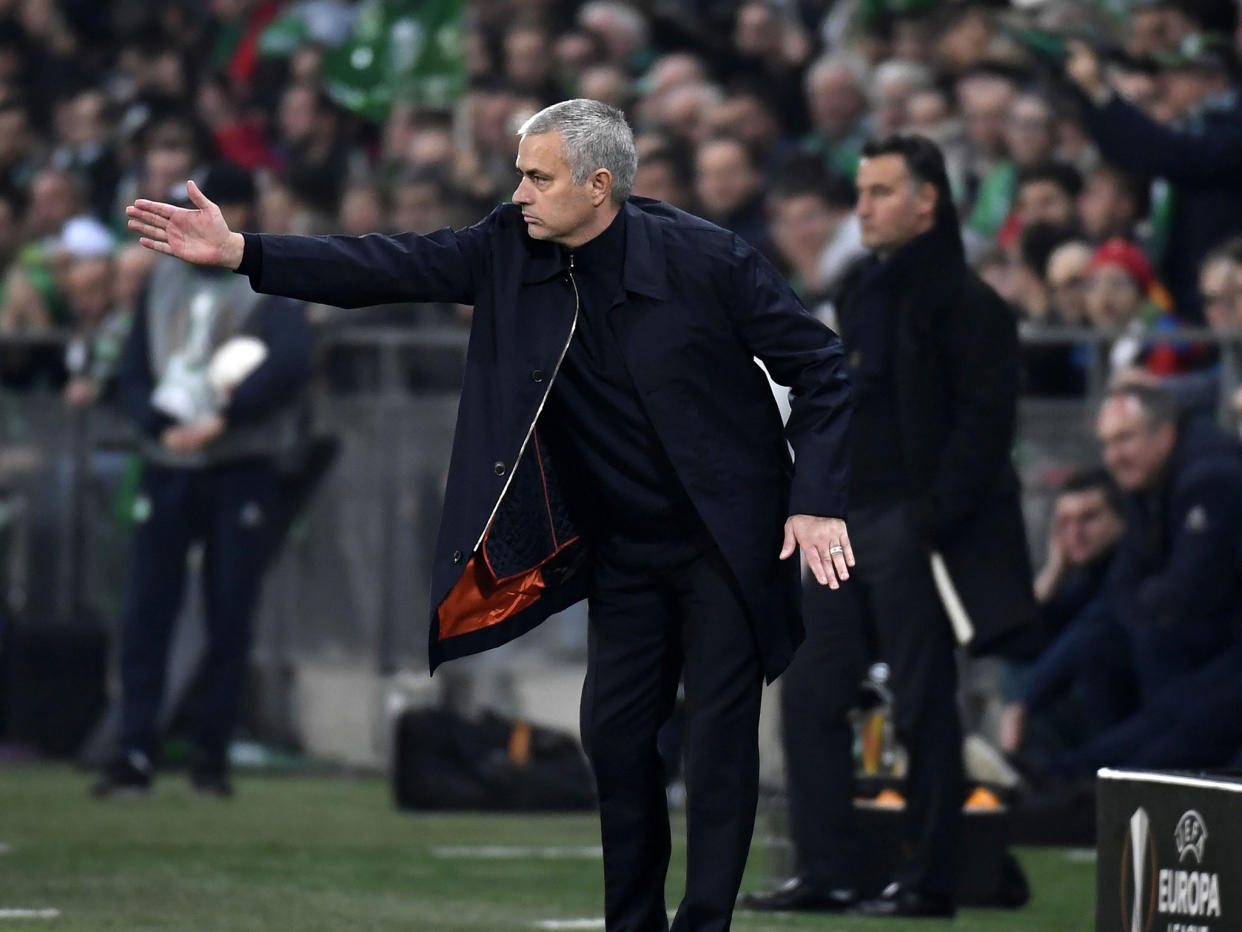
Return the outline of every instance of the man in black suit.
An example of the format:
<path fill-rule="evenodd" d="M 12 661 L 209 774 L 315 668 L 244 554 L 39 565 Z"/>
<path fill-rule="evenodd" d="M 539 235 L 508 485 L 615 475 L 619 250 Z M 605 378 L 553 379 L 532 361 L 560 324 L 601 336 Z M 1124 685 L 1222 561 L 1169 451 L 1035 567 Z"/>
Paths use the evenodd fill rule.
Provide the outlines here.
<path fill-rule="evenodd" d="M 754 909 L 832 911 L 855 909 L 871 915 L 948 916 L 955 912 L 955 865 L 963 782 L 955 648 L 960 641 L 985 650 L 1035 617 L 1017 478 L 1009 457 L 1014 429 L 1019 372 L 1016 321 L 1001 299 L 966 265 L 942 156 L 934 144 L 920 136 L 895 136 L 865 145 L 856 181 L 863 242 L 873 252 L 846 276 L 837 305 L 856 400 L 851 429 L 849 498 L 859 565 L 852 586 L 838 593 L 811 593 L 806 606 L 807 638 L 783 682 L 782 705 L 791 816 L 799 873 L 780 889 L 744 898 L 744 905 Z M 852 811 L 851 734 L 847 718 L 861 673 L 864 632 L 890 667 L 898 738 L 909 753 L 903 858 L 896 877 L 877 898 L 858 904 L 860 855 Z M 951 586 L 963 607 L 951 626 L 941 594 Z M 938 584 L 932 560 L 944 570 Z"/>
<path fill-rule="evenodd" d="M 532 117 L 521 129 L 515 198 L 472 227 L 422 236 L 300 237 L 235 234 L 196 191 L 197 212 L 141 200 L 129 209 L 130 225 L 151 249 L 249 274 L 255 288 L 347 307 L 418 299 L 473 304 L 472 333 L 431 591 L 431 664 L 502 643 L 584 596 L 590 599 L 588 667 L 582 702 L 582 731 L 600 794 L 607 928 L 616 932 L 664 932 L 668 927 L 663 891 L 671 841 L 655 734 L 671 713 L 679 679 L 685 680 L 689 824 L 686 893 L 673 924 L 675 930 L 727 930 L 753 830 L 758 778 L 757 726 L 761 681 L 779 676 L 801 638 L 795 553 L 799 546 L 819 583 L 837 588 L 854 561 L 843 517 L 849 391 L 839 339 L 809 315 L 767 261 L 735 235 L 659 202 L 630 197 L 637 156 L 622 113 L 592 100 L 559 103 Z M 785 431 L 756 357 L 795 395 Z M 796 473 L 787 453 L 786 439 L 797 453 Z"/>

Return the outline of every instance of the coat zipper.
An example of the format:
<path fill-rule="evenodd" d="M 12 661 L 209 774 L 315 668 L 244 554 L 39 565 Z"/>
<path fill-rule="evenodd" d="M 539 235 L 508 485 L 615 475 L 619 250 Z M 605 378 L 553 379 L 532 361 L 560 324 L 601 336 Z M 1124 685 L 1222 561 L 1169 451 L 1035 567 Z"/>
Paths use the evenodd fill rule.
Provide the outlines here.
<path fill-rule="evenodd" d="M 507 479 L 479 538 L 472 549 L 472 553 L 478 552 L 486 536 L 491 524 L 516 473 L 540 415 L 545 405 L 575 333 L 580 309 L 580 297 L 574 276 L 574 256 L 572 251 L 569 255 L 568 276 L 574 291 L 575 303 L 575 310 L 568 337 L 548 381 L 548 385 L 528 429 Z"/>

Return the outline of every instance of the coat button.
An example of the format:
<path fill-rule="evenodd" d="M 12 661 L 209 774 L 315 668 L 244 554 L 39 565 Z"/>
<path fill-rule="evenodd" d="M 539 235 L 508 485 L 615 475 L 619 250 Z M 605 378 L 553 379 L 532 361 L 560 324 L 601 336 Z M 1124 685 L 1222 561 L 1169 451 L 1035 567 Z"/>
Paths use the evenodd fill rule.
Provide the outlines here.
<path fill-rule="evenodd" d="M 541 383 L 545 381 L 545 371 L 541 369 L 534 369 L 531 373 L 532 382 Z"/>
<path fill-rule="evenodd" d="M 496 462 L 493 467 L 494 473 L 498 476 L 504 476 L 506 472 L 506 465 L 502 462 Z"/>
<path fill-rule="evenodd" d="M 459 550 L 455 550 L 452 555 L 451 561 L 453 565 L 459 565 L 463 560 L 464 554 Z"/>

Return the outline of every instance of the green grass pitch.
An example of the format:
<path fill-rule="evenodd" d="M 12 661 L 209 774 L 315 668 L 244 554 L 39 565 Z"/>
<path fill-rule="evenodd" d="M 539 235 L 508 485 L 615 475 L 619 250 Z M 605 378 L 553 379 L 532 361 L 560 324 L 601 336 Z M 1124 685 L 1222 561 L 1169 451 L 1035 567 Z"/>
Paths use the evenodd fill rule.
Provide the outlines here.
<path fill-rule="evenodd" d="M 495 932 L 576 927 L 565 921 L 601 917 L 602 882 L 596 823 L 592 815 L 409 814 L 394 810 L 386 783 L 378 778 L 242 776 L 233 801 L 204 800 L 191 794 L 182 775 L 166 775 L 150 798 L 97 801 L 87 797 L 88 776 L 65 766 L 15 765 L 0 767 L 0 930 L 167 932 L 225 930 L 401 930 L 405 932 Z M 1018 911 L 965 910 L 952 922 L 738 914 L 733 927 L 741 932 L 820 930 L 827 932 L 993 932 L 1085 932 L 1093 927 L 1094 863 L 1061 849 L 1022 849 L 1018 853 L 1033 888 L 1032 903 Z M 766 857 L 756 842 L 743 889 L 766 886 Z M 677 903 L 684 867 L 684 846 L 675 846 L 668 890 L 670 908 Z M 462 848 L 536 848 L 519 857 L 463 857 Z"/>

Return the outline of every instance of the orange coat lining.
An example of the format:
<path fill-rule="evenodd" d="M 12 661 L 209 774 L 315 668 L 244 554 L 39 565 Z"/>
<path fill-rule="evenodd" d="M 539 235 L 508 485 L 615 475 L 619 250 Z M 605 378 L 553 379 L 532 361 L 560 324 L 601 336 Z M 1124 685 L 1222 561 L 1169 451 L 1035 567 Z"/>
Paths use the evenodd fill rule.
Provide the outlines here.
<path fill-rule="evenodd" d="M 438 641 L 491 627 L 526 609 L 540 598 L 545 587 L 541 567 L 579 539 L 575 537 L 560 546 L 541 563 L 525 572 L 497 582 L 486 559 L 484 546 L 469 560 L 459 580 L 441 603 L 437 613 L 439 625 Z"/>

